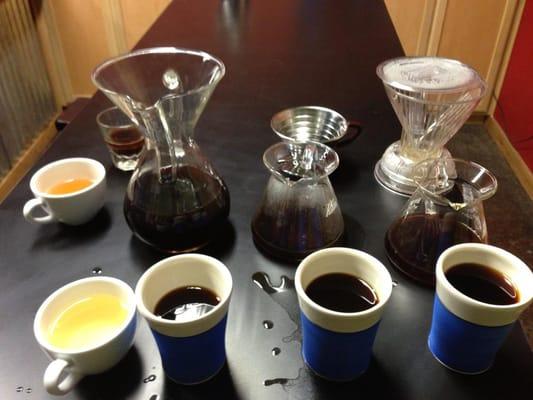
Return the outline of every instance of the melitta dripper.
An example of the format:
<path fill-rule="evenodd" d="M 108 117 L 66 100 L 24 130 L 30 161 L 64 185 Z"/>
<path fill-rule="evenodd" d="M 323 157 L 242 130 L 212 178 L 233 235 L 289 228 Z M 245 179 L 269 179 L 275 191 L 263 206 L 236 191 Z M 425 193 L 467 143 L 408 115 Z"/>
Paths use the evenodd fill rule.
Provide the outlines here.
<path fill-rule="evenodd" d="M 92 76 L 93 83 L 136 124 L 145 131 L 146 139 L 145 148 L 128 184 L 124 204 L 124 211 L 128 225 L 137 237 L 152 246 L 164 252 L 177 253 L 195 250 L 209 243 L 217 233 L 217 229 L 224 224 L 229 213 L 229 194 L 225 184 L 193 139 L 195 126 L 213 91 L 225 72 L 225 67 L 221 61 L 205 52 L 169 47 L 140 50 L 108 60 L 96 68 Z"/>

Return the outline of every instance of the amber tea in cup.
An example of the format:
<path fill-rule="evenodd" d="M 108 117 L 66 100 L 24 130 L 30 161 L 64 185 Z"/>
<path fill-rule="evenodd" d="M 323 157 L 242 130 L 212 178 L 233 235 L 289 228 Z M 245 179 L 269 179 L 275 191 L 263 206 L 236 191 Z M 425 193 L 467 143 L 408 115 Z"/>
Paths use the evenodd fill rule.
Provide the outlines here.
<path fill-rule="evenodd" d="M 82 298 L 69 306 L 63 311 L 57 315 L 50 325 L 46 333 L 48 341 L 51 345 L 63 350 L 68 351 L 94 347 L 110 339 L 119 332 L 127 319 L 129 314 L 127 304 L 118 296 L 101 292 L 103 293 L 95 293 Z"/>
<path fill-rule="evenodd" d="M 126 355 L 133 343 L 137 324 L 135 295 L 131 288 L 123 281 L 110 277 L 89 277 L 72 282 L 58 289 L 47 298 L 38 309 L 34 321 L 34 335 L 39 345 L 51 360 L 43 376 L 43 384 L 48 392 L 55 395 L 63 395 L 72 390 L 84 376 L 102 373 L 115 365 Z"/>
<path fill-rule="evenodd" d="M 53 184 L 46 192 L 52 195 L 63 195 L 77 192 L 82 190 L 92 185 L 94 181 L 90 179 L 84 178 L 72 178 L 74 179 L 69 179 Z"/>
<path fill-rule="evenodd" d="M 55 222 L 59 222 L 70 225 L 79 225 L 84 224 L 93 219 L 105 203 L 106 171 L 103 165 L 96 160 L 77 157 L 58 160 L 46 165 L 37 171 L 30 180 L 30 188 L 34 197 L 26 202 L 23 208 L 23 214 L 26 220 L 33 223 L 45 224 Z"/>

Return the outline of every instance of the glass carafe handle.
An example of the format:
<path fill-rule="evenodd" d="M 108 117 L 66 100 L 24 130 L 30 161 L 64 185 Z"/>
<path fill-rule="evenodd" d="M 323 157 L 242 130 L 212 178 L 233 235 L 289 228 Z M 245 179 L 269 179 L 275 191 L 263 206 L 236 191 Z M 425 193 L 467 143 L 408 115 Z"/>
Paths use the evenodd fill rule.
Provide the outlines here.
<path fill-rule="evenodd" d="M 153 141 L 154 144 L 159 176 L 160 183 L 167 183 L 175 181 L 178 163 L 175 150 L 175 145 L 173 138 L 173 134 L 170 130 L 170 125 L 164 112 L 158 107 L 154 107 L 150 109 L 143 111 L 141 115 L 143 123 L 146 129 L 146 134 L 149 140 Z"/>

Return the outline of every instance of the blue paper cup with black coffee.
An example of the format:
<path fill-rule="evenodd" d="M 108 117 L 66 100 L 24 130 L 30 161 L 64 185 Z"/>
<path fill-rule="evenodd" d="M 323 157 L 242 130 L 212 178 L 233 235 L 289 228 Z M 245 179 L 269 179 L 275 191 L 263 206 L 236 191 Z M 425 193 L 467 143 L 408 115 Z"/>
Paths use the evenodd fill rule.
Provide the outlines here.
<path fill-rule="evenodd" d="M 499 349 L 522 311 L 526 309 L 533 299 L 533 274 L 525 263 L 511 253 L 490 245 L 469 243 L 452 246 L 441 254 L 436 264 L 436 291 L 431 328 L 428 340 L 429 349 L 437 360 L 449 369 L 466 374 L 479 374 L 490 368 Z"/>
<path fill-rule="evenodd" d="M 204 382 L 215 376 L 222 368 L 226 362 L 225 341 L 225 334 L 228 308 L 232 291 L 232 277 L 225 265 L 216 259 L 205 255 L 195 254 L 184 254 L 167 258 L 155 264 L 142 275 L 136 286 L 137 307 L 141 315 L 147 320 L 158 347 L 166 375 L 177 383 L 191 385 Z"/>
<path fill-rule="evenodd" d="M 326 379 L 336 381 L 347 381 L 356 378 L 365 372 L 371 360 L 373 344 L 383 312 L 392 292 L 392 280 L 388 271 L 380 261 L 365 252 L 347 248 L 327 248 L 313 253 L 305 258 L 298 266 L 295 277 L 295 285 L 299 302 L 302 327 L 302 353 L 305 363 L 315 374 Z"/>

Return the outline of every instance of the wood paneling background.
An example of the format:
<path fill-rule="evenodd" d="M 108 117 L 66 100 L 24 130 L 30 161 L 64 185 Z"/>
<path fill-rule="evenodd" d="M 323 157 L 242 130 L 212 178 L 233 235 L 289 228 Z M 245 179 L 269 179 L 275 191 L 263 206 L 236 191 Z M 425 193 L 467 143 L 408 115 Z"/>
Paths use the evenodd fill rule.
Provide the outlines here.
<path fill-rule="evenodd" d="M 34 140 L 37 134 L 48 124 L 55 112 L 56 107 L 50 85 L 37 31 L 34 24 L 30 8 L 25 0 L 2 0 L 0 4 L 0 178 L 2 178 L 16 162 L 22 153 Z"/>
<path fill-rule="evenodd" d="M 126 43 L 129 49 L 133 48 L 136 43 L 153 23 L 164 9 L 168 6 L 171 0 L 152 0 L 148 1 L 132 0 L 120 0 L 122 10 L 122 14 L 124 22 L 124 28 Z"/>
<path fill-rule="evenodd" d="M 497 95 L 497 83 L 499 74 L 506 68 L 505 50 L 513 42 L 512 28 L 524 0 L 384 0 L 397 32 L 407 55 L 435 55 L 457 59 L 475 68 L 486 81 L 488 85 L 488 92 L 475 111 L 487 114 Z"/>
<path fill-rule="evenodd" d="M 46 55 L 47 65 L 56 97 L 64 104 L 76 97 L 92 95 L 96 90 L 90 79 L 90 75 L 95 66 L 107 58 L 129 51 L 136 43 L 170 2 L 170 0 L 32 0 L 36 20 Z"/>

